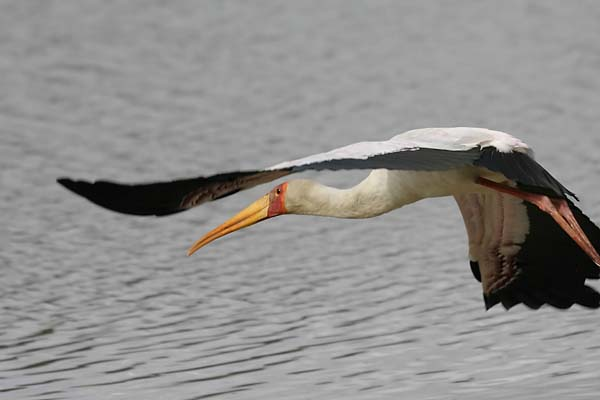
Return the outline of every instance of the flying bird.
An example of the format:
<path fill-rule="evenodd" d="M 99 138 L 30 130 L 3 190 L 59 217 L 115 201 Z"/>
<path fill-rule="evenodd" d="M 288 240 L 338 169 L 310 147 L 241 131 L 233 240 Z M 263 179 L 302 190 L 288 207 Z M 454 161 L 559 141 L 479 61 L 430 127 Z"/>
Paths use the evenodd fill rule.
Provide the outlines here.
<path fill-rule="evenodd" d="M 586 279 L 598 279 L 600 275 L 600 229 L 572 203 L 577 197 L 534 160 L 533 152 L 527 144 L 506 133 L 480 128 L 457 127 L 416 129 L 397 135 L 386 141 L 361 142 L 258 170 L 224 173 L 210 176 L 156 183 L 124 184 L 106 181 L 91 182 L 61 178 L 57 181 L 70 190 L 105 208 L 126 214 L 163 216 L 176 213 L 294 173 L 310 170 L 334 170 L 363 169 L 372 170 L 368 177 L 350 189 L 336 189 L 303 178 L 284 182 L 193 244 L 188 252 L 188 256 L 218 238 L 266 219 L 285 214 L 298 214 L 360 219 L 374 217 L 428 197 L 453 196 L 463 217 L 468 237 L 470 265 L 474 277 L 481 282 L 486 310 L 500 302 L 507 310 L 520 302 L 535 310 L 546 304 L 559 308 L 568 308 L 574 304 L 592 308 L 600 308 L 600 293 L 586 284 Z"/>

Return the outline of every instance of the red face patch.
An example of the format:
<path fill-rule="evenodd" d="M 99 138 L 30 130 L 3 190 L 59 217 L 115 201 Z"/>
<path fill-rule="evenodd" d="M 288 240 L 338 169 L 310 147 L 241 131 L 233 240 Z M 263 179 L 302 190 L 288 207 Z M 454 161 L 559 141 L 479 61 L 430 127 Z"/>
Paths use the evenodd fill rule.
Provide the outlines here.
<path fill-rule="evenodd" d="M 269 197 L 269 202 L 268 217 L 272 217 L 283 214 L 287 213 L 285 206 L 285 196 L 287 188 L 287 182 L 284 182 L 276 187 L 270 192 Z"/>

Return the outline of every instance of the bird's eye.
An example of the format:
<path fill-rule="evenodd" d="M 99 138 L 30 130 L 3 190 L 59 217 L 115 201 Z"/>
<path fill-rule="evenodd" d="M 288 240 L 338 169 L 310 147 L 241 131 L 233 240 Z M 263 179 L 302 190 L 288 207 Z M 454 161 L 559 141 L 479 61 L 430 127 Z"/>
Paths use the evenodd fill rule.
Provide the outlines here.
<path fill-rule="evenodd" d="M 276 193 L 278 196 L 281 192 L 281 189 L 280 188 L 276 188 Z"/>

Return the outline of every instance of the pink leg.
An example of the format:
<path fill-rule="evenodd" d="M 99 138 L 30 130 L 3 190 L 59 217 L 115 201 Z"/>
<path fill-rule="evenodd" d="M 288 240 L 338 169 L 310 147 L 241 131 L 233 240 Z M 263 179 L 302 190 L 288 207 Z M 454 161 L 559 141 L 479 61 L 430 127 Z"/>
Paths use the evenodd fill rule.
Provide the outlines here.
<path fill-rule="evenodd" d="M 518 197 L 535 205 L 541 210 L 549 214 L 559 225 L 577 244 L 592 260 L 596 265 L 600 266 L 600 256 L 587 237 L 579 225 L 571 211 L 567 203 L 564 199 L 550 198 L 544 195 L 526 192 L 511 186 L 491 181 L 480 177 L 476 179 L 476 183 L 489 188 Z"/>

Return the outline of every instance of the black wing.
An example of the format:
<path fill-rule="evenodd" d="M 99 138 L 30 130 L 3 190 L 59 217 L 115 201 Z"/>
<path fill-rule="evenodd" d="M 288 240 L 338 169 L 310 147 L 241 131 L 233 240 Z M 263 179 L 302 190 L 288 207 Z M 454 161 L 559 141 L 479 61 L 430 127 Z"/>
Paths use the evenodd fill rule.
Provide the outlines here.
<path fill-rule="evenodd" d="M 498 151 L 494 147 L 489 147 L 481 150 L 479 158 L 474 163 L 474 165 L 487 168 L 492 171 L 501 173 L 509 179 L 514 181 L 524 190 L 535 193 L 544 194 L 553 197 L 566 198 L 568 194 L 576 199 L 578 198 L 573 193 L 566 188 L 528 154 L 520 152 L 510 152 L 506 153 Z"/>
<path fill-rule="evenodd" d="M 569 236 L 561 229 L 549 215 L 528 203 L 524 203 L 530 223 L 530 230 L 514 261 L 512 278 L 503 285 L 496 287 L 494 291 L 483 294 L 487 309 L 500 302 L 507 309 L 519 303 L 523 303 L 529 307 L 536 309 L 545 304 L 564 309 L 576 304 L 591 308 L 600 308 L 600 294 L 590 286 L 585 285 L 586 279 L 598 279 L 600 270 Z M 572 203 L 568 203 L 578 222 L 596 249 L 600 249 L 600 229 Z"/>
<path fill-rule="evenodd" d="M 426 148 L 407 148 L 385 154 L 378 154 L 365 158 L 341 158 L 302 164 L 285 168 L 224 173 L 210 176 L 164 182 L 133 184 L 125 184 L 101 180 L 94 182 L 64 178 L 57 179 L 59 183 L 70 190 L 105 208 L 125 214 L 162 216 L 180 212 L 208 201 L 216 200 L 260 184 L 266 183 L 289 174 L 309 170 L 338 170 L 383 168 L 393 170 L 440 171 L 471 165 L 483 167 L 495 172 L 500 172 L 527 190 L 544 193 L 556 197 L 565 197 L 573 194 L 555 179 L 542 167 L 526 154 L 521 152 L 503 153 L 492 147 L 482 148 L 476 147 L 466 150 L 445 150 Z"/>
<path fill-rule="evenodd" d="M 90 182 L 65 178 L 60 178 L 56 181 L 68 189 L 98 205 L 113 211 L 135 215 L 150 215 L 163 216 L 180 212 L 205 202 L 219 199 L 233 194 L 241 190 L 265 183 L 289 174 L 290 170 L 282 170 L 278 171 L 250 171 L 218 174 L 213 176 L 154 183 L 138 184 L 124 184 L 107 181 Z"/>
<path fill-rule="evenodd" d="M 58 179 L 58 183 L 77 194 L 104 208 L 123 213 L 137 215 L 151 215 L 162 216 L 180 212 L 208 201 L 216 200 L 257 185 L 269 182 L 289 174 L 309 170 L 326 170 L 375 169 L 380 168 L 429 171 L 450 169 L 472 164 L 480 156 L 480 150 L 476 148 L 465 151 L 454 151 L 424 148 L 420 149 L 413 148 L 386 154 L 375 155 L 364 159 L 354 158 L 335 159 L 279 169 L 235 172 L 224 173 L 210 176 L 164 182 L 136 184 L 125 184 L 107 181 L 90 182 L 65 178 Z"/>
<path fill-rule="evenodd" d="M 521 248 L 514 257 L 506 257 L 496 248 L 497 263 L 494 267 L 490 266 L 490 260 L 471 260 L 471 268 L 475 277 L 481 282 L 483 266 L 480 262 L 487 262 L 489 268 L 494 268 L 497 272 L 492 275 L 494 281 L 484 285 L 484 298 L 487 309 L 501 302 L 507 310 L 520 302 L 535 310 L 545 303 L 560 308 L 568 308 L 574 304 L 578 304 L 592 308 L 600 308 L 600 294 L 585 284 L 586 279 L 599 279 L 599 269 L 583 251 L 558 225 L 549 215 L 530 203 L 520 202 L 521 207 L 525 208 L 529 226 L 529 230 L 523 243 L 516 243 Z M 595 248 L 600 251 L 600 229 L 569 200 L 567 196 L 577 197 L 527 154 L 518 152 L 503 153 L 491 148 L 482 149 L 480 158 L 473 164 L 502 174 L 514 182 L 523 190 L 553 197 L 566 199 L 573 214 Z M 492 288 L 486 292 L 485 286 Z"/>
<path fill-rule="evenodd" d="M 479 256 L 470 263 L 474 277 L 483 284 L 486 309 L 501 302 L 506 309 L 520 303 L 536 309 L 545 303 L 560 308 L 567 308 L 574 304 L 595 308 L 600 307 L 600 295 L 592 288 L 584 284 L 587 279 L 599 279 L 599 269 L 594 263 L 548 214 L 529 203 L 512 198 L 508 205 L 507 195 L 497 193 L 489 195 L 479 195 L 455 196 L 467 225 L 473 211 L 467 209 L 479 207 L 481 228 L 473 227 L 478 224 L 471 222 L 472 226 L 467 228 L 471 248 L 480 245 Z M 484 148 L 474 164 L 502 174 L 514 182 L 523 190 L 552 197 L 566 199 L 575 217 L 595 248 L 600 250 L 600 229 L 569 200 L 567 196 L 577 197 L 527 154 L 518 152 L 503 153 L 491 148 Z M 485 210 L 501 207 L 503 214 L 520 215 L 527 219 L 523 226 L 528 225 L 526 236 L 521 243 L 509 240 L 503 245 L 482 237 L 476 230 L 486 227 L 488 231 L 506 231 L 506 227 L 496 229 L 489 226 L 498 223 Z M 505 250 L 511 246 L 518 246 L 518 252 Z M 492 203 L 485 197 L 495 197 Z M 519 213 L 516 207 L 521 207 L 523 212 Z"/>

